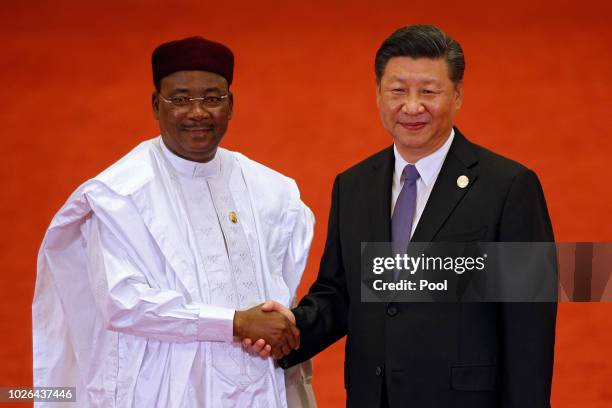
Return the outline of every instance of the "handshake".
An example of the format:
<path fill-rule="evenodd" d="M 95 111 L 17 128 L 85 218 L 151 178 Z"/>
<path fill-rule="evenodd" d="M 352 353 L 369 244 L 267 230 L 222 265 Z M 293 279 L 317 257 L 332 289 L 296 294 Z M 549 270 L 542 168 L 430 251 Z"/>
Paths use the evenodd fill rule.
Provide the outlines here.
<path fill-rule="evenodd" d="M 266 358 L 272 355 L 274 359 L 279 359 L 288 354 L 292 351 L 299 348 L 300 333 L 295 324 L 295 318 L 292 312 L 282 304 L 272 301 L 269 301 L 249 309 L 235 312 L 233 323 L 233 332 L 235 337 L 241 339 L 244 349 L 251 354 Z"/>

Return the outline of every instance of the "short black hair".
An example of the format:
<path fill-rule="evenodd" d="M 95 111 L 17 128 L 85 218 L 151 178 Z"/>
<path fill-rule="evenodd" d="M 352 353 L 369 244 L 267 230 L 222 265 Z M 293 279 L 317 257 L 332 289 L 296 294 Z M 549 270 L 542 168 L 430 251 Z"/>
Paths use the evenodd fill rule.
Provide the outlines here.
<path fill-rule="evenodd" d="M 449 70 L 449 76 L 452 82 L 457 84 L 463 80 L 465 65 L 463 50 L 460 44 L 437 27 L 432 25 L 411 25 L 397 30 L 388 37 L 382 44 L 376 53 L 375 62 L 376 83 L 380 84 L 380 82 L 389 59 L 396 57 L 427 58 L 434 59 L 445 58 L 447 62 Z"/>

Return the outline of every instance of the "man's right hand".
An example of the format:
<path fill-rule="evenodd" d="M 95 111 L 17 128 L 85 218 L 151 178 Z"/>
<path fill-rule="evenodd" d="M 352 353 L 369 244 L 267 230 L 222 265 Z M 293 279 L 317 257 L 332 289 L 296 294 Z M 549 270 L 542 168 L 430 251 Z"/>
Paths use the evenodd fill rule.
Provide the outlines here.
<path fill-rule="evenodd" d="M 261 304 L 250 309 L 242 311 L 236 311 L 234 318 L 234 336 L 244 340 L 247 339 L 262 339 L 265 343 L 271 347 L 272 355 L 276 360 L 288 354 L 291 350 L 299 348 L 299 330 L 295 327 L 294 322 L 290 321 L 284 314 L 276 311 L 264 311 Z"/>
<path fill-rule="evenodd" d="M 289 353 L 278 356 L 272 353 L 271 352 L 271 345 L 267 344 L 265 340 L 261 338 L 254 342 L 250 337 L 245 337 L 242 342 L 245 350 L 253 355 L 257 355 L 263 358 L 267 358 L 272 354 L 275 359 L 280 358 Z M 265 312 L 277 312 L 281 314 L 294 324 L 296 323 L 295 317 L 291 310 L 287 308 L 283 305 L 275 301 L 270 300 L 261 305 L 261 310 Z"/>

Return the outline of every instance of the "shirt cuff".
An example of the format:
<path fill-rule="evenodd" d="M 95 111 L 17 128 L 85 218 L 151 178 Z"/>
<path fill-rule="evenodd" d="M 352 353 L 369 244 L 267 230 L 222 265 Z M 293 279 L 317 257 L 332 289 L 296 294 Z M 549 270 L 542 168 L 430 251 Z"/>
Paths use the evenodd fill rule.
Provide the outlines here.
<path fill-rule="evenodd" d="M 206 305 L 202 305 L 200 311 L 198 321 L 198 326 L 197 341 L 208 341 L 231 342 L 233 341 L 233 322 L 235 311 L 235 309 Z"/>

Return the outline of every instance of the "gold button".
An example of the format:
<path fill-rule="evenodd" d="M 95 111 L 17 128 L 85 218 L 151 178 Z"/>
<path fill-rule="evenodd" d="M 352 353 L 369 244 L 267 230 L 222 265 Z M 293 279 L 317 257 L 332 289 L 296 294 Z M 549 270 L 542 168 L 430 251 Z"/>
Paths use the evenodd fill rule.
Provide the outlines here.
<path fill-rule="evenodd" d="M 457 178 L 457 186 L 463 189 L 463 188 L 467 187 L 469 183 L 469 179 L 467 176 L 463 175 L 462 175 Z"/>
<path fill-rule="evenodd" d="M 237 214 L 233 211 L 232 210 L 229 214 L 229 219 L 232 223 L 236 224 L 238 221 L 238 219 Z"/>

